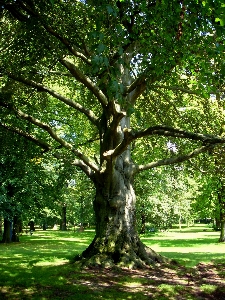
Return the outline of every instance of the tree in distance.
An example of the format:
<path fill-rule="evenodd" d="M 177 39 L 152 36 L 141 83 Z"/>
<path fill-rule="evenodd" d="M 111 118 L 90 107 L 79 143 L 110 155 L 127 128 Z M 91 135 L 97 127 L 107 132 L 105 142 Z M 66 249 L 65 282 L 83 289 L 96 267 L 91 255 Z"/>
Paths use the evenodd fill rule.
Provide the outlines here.
<path fill-rule="evenodd" d="M 155 1 L 109 1 L 43 1 L 8 1 L 1 1 L 1 23 L 3 34 L 1 42 L 1 92 L 0 105 L 2 109 L 0 118 L 1 126 L 6 130 L 10 130 L 32 141 L 42 149 L 43 155 L 51 154 L 59 159 L 79 168 L 87 175 L 94 185 L 96 192 L 93 204 L 96 223 L 96 235 L 89 247 L 77 258 L 86 264 L 109 266 L 115 264 L 121 266 L 138 267 L 164 261 L 163 257 L 156 253 L 141 242 L 136 229 L 135 207 L 136 199 L 133 184 L 136 175 L 143 171 L 165 165 L 181 163 L 224 143 L 225 139 L 218 135 L 217 126 L 220 126 L 220 120 L 208 119 L 216 107 L 209 95 L 223 90 L 224 63 L 223 20 L 225 7 L 222 1 Z M 173 149 L 169 149 L 168 144 L 169 140 L 176 145 Z"/>

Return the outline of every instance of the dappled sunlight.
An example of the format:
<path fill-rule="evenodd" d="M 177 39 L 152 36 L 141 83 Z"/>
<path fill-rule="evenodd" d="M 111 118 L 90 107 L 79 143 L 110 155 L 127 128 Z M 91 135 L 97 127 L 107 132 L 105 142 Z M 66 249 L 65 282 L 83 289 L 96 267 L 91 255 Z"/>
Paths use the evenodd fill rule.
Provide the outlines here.
<path fill-rule="evenodd" d="M 6 245 L 0 243 L 0 252 L 3 248 L 0 264 L 0 299 L 16 300 L 21 299 L 52 299 L 56 300 L 67 299 L 95 299 L 122 300 L 135 299 L 139 300 L 150 299 L 156 300 L 163 299 L 185 300 L 208 299 L 209 293 L 212 300 L 222 299 L 217 296 L 224 292 L 225 283 L 224 258 L 224 244 L 217 243 L 215 237 L 219 236 L 213 232 L 189 233 L 168 232 L 142 236 L 142 241 L 156 251 L 172 259 L 175 259 L 183 265 L 158 264 L 139 270 L 96 268 L 79 269 L 79 265 L 70 263 L 70 258 L 84 250 L 92 240 L 94 233 L 89 231 L 85 235 L 71 232 L 54 232 L 51 239 L 52 232 L 39 232 L 32 236 L 21 236 L 21 243 Z"/>

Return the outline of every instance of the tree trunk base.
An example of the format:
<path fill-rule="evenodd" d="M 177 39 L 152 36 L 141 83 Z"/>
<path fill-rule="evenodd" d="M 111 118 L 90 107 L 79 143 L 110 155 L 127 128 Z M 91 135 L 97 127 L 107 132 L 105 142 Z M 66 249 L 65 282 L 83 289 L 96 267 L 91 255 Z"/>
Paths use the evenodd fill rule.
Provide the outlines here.
<path fill-rule="evenodd" d="M 225 237 L 220 237 L 219 241 L 217 242 L 225 242 Z"/>
<path fill-rule="evenodd" d="M 140 241 L 133 247 L 128 247 L 118 250 L 111 252 L 102 251 L 102 249 L 96 249 L 96 241 L 94 240 L 90 245 L 81 255 L 77 255 L 74 259 L 74 261 L 79 263 L 83 267 L 98 267 L 109 268 L 116 267 L 134 269 L 146 268 L 147 266 L 151 266 L 157 264 L 166 263 L 170 263 L 169 259 L 162 256 L 150 248 L 146 246 Z"/>

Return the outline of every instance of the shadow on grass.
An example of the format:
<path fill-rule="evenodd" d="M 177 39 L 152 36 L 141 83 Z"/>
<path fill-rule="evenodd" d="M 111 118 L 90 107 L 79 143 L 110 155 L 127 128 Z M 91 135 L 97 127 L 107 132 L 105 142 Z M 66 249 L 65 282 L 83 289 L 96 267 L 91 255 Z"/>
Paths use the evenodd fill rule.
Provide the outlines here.
<path fill-rule="evenodd" d="M 182 248 L 179 240 L 169 240 L 165 238 L 155 236 L 153 241 L 144 236 L 143 241 L 147 241 L 151 244 L 158 244 L 162 247 L 161 254 L 187 263 L 218 259 L 215 264 L 202 264 L 194 268 L 187 268 L 183 266 L 173 266 L 163 265 L 141 270 L 130 270 L 91 269 L 81 270 L 74 264 L 69 264 L 69 259 L 84 250 L 90 243 L 93 237 L 93 232 L 79 233 L 49 232 L 36 232 L 33 236 L 23 236 L 20 243 L 8 245 L 0 244 L 1 259 L 0 264 L 0 299 L 8 299 L 13 300 L 18 299 L 52 299 L 56 300 L 63 299 L 87 300 L 92 299 L 124 300 L 133 299 L 173 300 L 182 299 L 194 300 L 198 299 L 225 300 L 224 280 L 225 276 L 224 251 L 217 253 L 192 252 L 188 253 L 189 245 L 193 240 L 186 239 L 182 241 L 187 249 Z M 191 244 L 195 246 L 201 241 L 201 245 L 208 247 L 212 244 L 213 237 L 207 241 L 203 238 Z M 173 248 L 177 246 L 188 252 L 182 253 Z"/>
<path fill-rule="evenodd" d="M 1 283 L 0 291 L 0 298 L 13 300 L 16 299 L 74 299 L 78 300 L 93 299 L 106 299 L 111 300 L 118 299 L 139 299 L 137 300 L 150 299 L 156 300 L 165 299 L 189 299 L 194 300 L 198 299 L 225 300 L 225 287 L 221 279 L 217 274 L 219 269 L 214 265 L 201 265 L 196 269 L 187 269 L 178 266 L 173 268 L 167 265 L 157 266 L 143 270 L 122 270 L 100 269 L 100 268 L 81 270 L 74 265 L 66 263 L 60 266 L 45 266 L 33 267 L 29 272 L 25 271 L 24 280 L 19 272 L 15 272 L 10 282 Z M 224 268 L 224 264 L 219 267 Z"/>

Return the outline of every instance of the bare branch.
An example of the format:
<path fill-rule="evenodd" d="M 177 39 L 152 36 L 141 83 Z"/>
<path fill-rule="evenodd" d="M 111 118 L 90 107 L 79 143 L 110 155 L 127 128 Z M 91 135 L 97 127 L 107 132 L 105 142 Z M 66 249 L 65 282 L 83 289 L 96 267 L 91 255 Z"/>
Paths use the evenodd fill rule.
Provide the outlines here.
<path fill-rule="evenodd" d="M 206 144 L 208 144 L 225 143 L 225 139 L 223 138 L 208 134 L 203 134 L 190 132 L 183 130 L 174 128 L 167 126 L 159 125 L 161 126 L 156 126 L 150 127 L 146 130 L 134 133 L 133 134 L 134 138 L 132 139 L 135 139 L 147 136 L 154 135 L 167 136 L 172 137 L 189 139 L 197 141 L 200 141 Z"/>
<path fill-rule="evenodd" d="M 26 79 L 22 77 L 16 76 L 10 73 L 8 76 L 13 79 L 17 81 L 21 82 L 27 85 L 35 88 L 39 91 L 46 92 L 55 98 L 59 100 L 82 113 L 87 116 L 87 117 L 92 123 L 98 127 L 98 119 L 92 111 L 83 107 L 83 106 L 76 102 L 68 98 L 67 98 L 53 90 L 42 84 L 36 82 L 32 80 Z"/>
<path fill-rule="evenodd" d="M 216 144 L 212 145 L 203 146 L 192 151 L 187 154 L 164 159 L 149 163 L 150 164 L 140 165 L 135 167 L 137 168 L 134 168 L 134 174 L 141 172 L 141 171 L 150 169 L 164 165 L 169 165 L 177 163 L 180 163 L 189 160 L 194 157 L 200 154 L 201 153 L 205 152 L 208 150 L 210 150 L 216 146 Z"/>
<path fill-rule="evenodd" d="M 108 103 L 107 97 L 104 94 L 89 78 L 85 75 L 73 64 L 67 60 L 65 59 L 61 59 L 60 61 L 62 65 L 64 65 L 77 80 L 82 83 L 86 87 L 95 95 L 102 105 L 104 107 L 106 107 Z"/>

